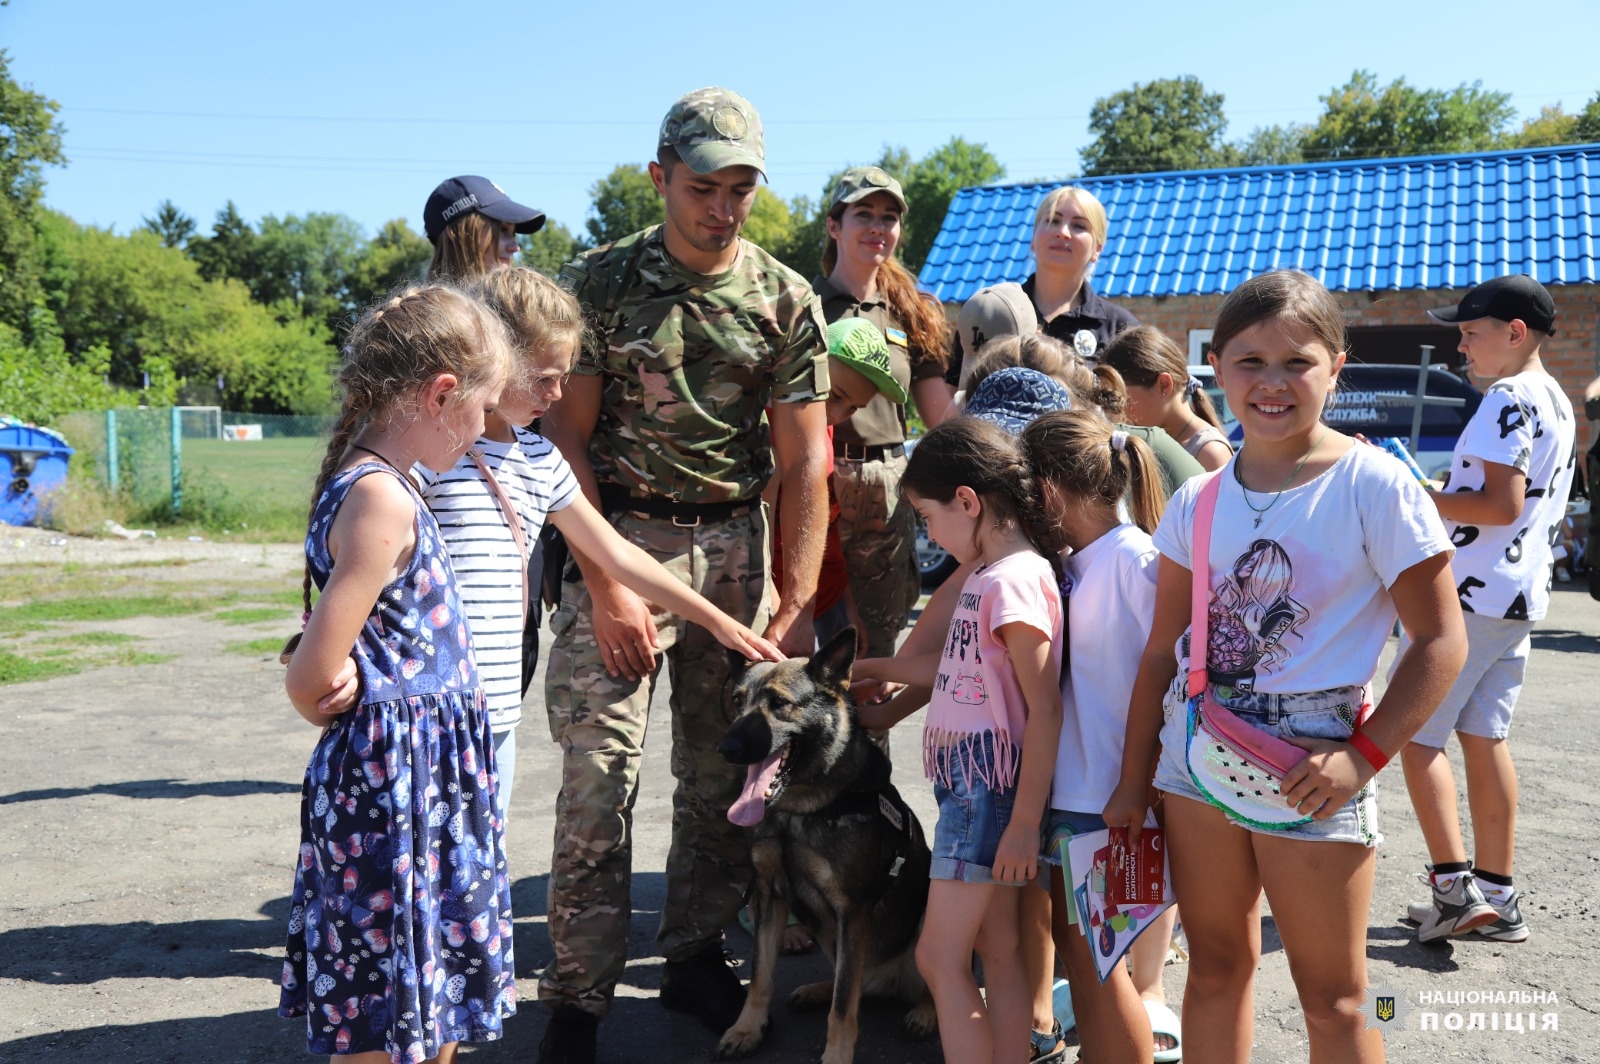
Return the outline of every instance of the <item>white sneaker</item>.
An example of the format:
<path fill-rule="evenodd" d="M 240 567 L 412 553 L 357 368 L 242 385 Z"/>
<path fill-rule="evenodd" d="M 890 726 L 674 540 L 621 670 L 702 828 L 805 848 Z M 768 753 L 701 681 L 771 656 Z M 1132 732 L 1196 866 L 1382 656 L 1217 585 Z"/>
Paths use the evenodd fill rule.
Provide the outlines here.
<path fill-rule="evenodd" d="M 1514 890 L 1504 906 L 1497 905 L 1492 901 L 1488 902 L 1495 911 L 1497 918 L 1493 922 L 1477 927 L 1475 933 L 1491 940 L 1514 943 L 1524 942 L 1530 937 L 1530 933 L 1519 907 L 1520 893 Z"/>
<path fill-rule="evenodd" d="M 1449 890 L 1441 892 L 1429 876 L 1420 877 L 1431 887 L 1432 895 L 1429 901 L 1412 903 L 1408 907 L 1408 917 L 1419 925 L 1418 942 L 1429 942 L 1465 933 L 1496 921 L 1498 915 L 1495 909 L 1485 898 L 1470 872 L 1464 872 L 1457 875 Z"/>

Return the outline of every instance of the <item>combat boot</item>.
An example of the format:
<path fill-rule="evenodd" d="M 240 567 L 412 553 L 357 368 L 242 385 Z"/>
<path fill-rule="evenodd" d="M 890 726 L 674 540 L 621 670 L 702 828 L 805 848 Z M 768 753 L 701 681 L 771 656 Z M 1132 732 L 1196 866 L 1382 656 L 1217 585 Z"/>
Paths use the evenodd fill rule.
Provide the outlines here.
<path fill-rule="evenodd" d="M 731 966 L 734 962 L 718 941 L 691 957 L 681 961 L 667 961 L 664 967 L 660 996 L 661 1004 L 669 1009 L 694 1015 L 713 1033 L 721 1035 L 735 1024 L 744 1006 L 746 991 Z"/>

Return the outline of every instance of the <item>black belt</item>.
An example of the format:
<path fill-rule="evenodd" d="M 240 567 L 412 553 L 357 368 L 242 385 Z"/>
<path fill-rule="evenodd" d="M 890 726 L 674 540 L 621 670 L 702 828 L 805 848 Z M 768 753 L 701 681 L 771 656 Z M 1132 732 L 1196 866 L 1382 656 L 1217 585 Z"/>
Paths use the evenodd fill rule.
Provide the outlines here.
<path fill-rule="evenodd" d="M 855 462 L 881 461 L 887 458 L 903 457 L 906 452 L 903 444 L 883 445 L 868 445 L 841 443 L 835 442 L 834 447 L 834 455 L 836 459 Z"/>
<path fill-rule="evenodd" d="M 624 511 L 632 512 L 655 518 L 670 519 L 674 525 L 681 527 L 695 527 L 703 523 L 721 520 L 756 508 L 761 502 L 759 495 L 743 500 L 708 503 L 690 503 L 659 497 L 636 496 L 617 485 L 605 484 L 600 486 L 602 508 L 608 514 Z"/>

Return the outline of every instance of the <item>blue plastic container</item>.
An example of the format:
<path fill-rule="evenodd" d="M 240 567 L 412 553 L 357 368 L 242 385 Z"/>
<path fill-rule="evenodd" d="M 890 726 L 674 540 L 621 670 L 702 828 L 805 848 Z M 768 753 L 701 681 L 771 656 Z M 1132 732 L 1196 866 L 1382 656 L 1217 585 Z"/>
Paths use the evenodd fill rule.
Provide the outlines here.
<path fill-rule="evenodd" d="M 66 481 L 69 460 L 75 451 L 59 433 L 29 425 L 12 418 L 0 415 L 0 495 L 0 522 L 12 525 L 33 525 L 49 513 L 50 496 Z"/>

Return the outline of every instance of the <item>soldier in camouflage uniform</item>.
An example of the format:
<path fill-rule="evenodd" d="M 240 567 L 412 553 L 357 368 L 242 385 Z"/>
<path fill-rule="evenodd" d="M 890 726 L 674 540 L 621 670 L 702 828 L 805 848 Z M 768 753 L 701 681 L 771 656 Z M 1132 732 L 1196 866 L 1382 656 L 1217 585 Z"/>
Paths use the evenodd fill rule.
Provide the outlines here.
<path fill-rule="evenodd" d="M 824 273 L 812 281 L 829 324 L 848 317 L 863 317 L 885 333 L 896 373 L 911 381 L 911 391 L 929 428 L 938 424 L 951 393 L 942 379 L 949 339 L 940 307 L 916 292 L 910 274 L 893 258 L 906 202 L 899 182 L 879 166 L 847 169 L 833 191 L 828 214 L 828 241 L 823 260 Z M 893 656 L 899 636 L 921 591 L 915 551 L 916 515 L 900 496 L 899 482 L 905 468 L 905 406 L 880 395 L 834 430 L 835 490 L 841 509 L 840 536 L 852 593 L 866 628 L 867 656 Z"/>
<path fill-rule="evenodd" d="M 760 120 L 752 106 L 733 92 L 712 88 L 689 93 L 674 105 L 663 124 L 652 177 L 666 202 L 666 223 L 583 254 L 560 274 L 584 306 L 594 334 L 563 397 L 545 418 L 545 430 L 620 532 L 722 609 L 798 656 L 812 650 L 811 612 L 825 523 L 827 353 L 820 307 L 805 280 L 739 235 L 764 164 Z M 657 941 L 665 958 L 662 1003 L 698 1015 L 719 1034 L 737 1018 L 744 992 L 721 952 L 722 931 L 735 914 L 750 876 L 748 840 L 725 816 L 745 777 L 715 750 L 732 717 L 723 691 L 730 658 L 707 631 L 652 609 L 581 558 L 566 572 L 561 605 L 552 617 L 546 692 L 552 735 L 562 746 L 564 763 L 549 887 L 548 924 L 555 956 L 539 982 L 539 997 L 555 1010 L 540 1054 L 543 1060 L 593 1060 L 594 1024 L 605 1013 L 625 963 L 630 919 L 631 823 L 648 707 L 659 671 L 654 651 L 663 651 L 671 673 L 672 770 L 677 780 L 665 899 Z M 766 616 L 770 550 L 760 491 L 773 474 L 775 454 L 784 495 L 780 515 L 788 577 L 773 617 Z"/>

